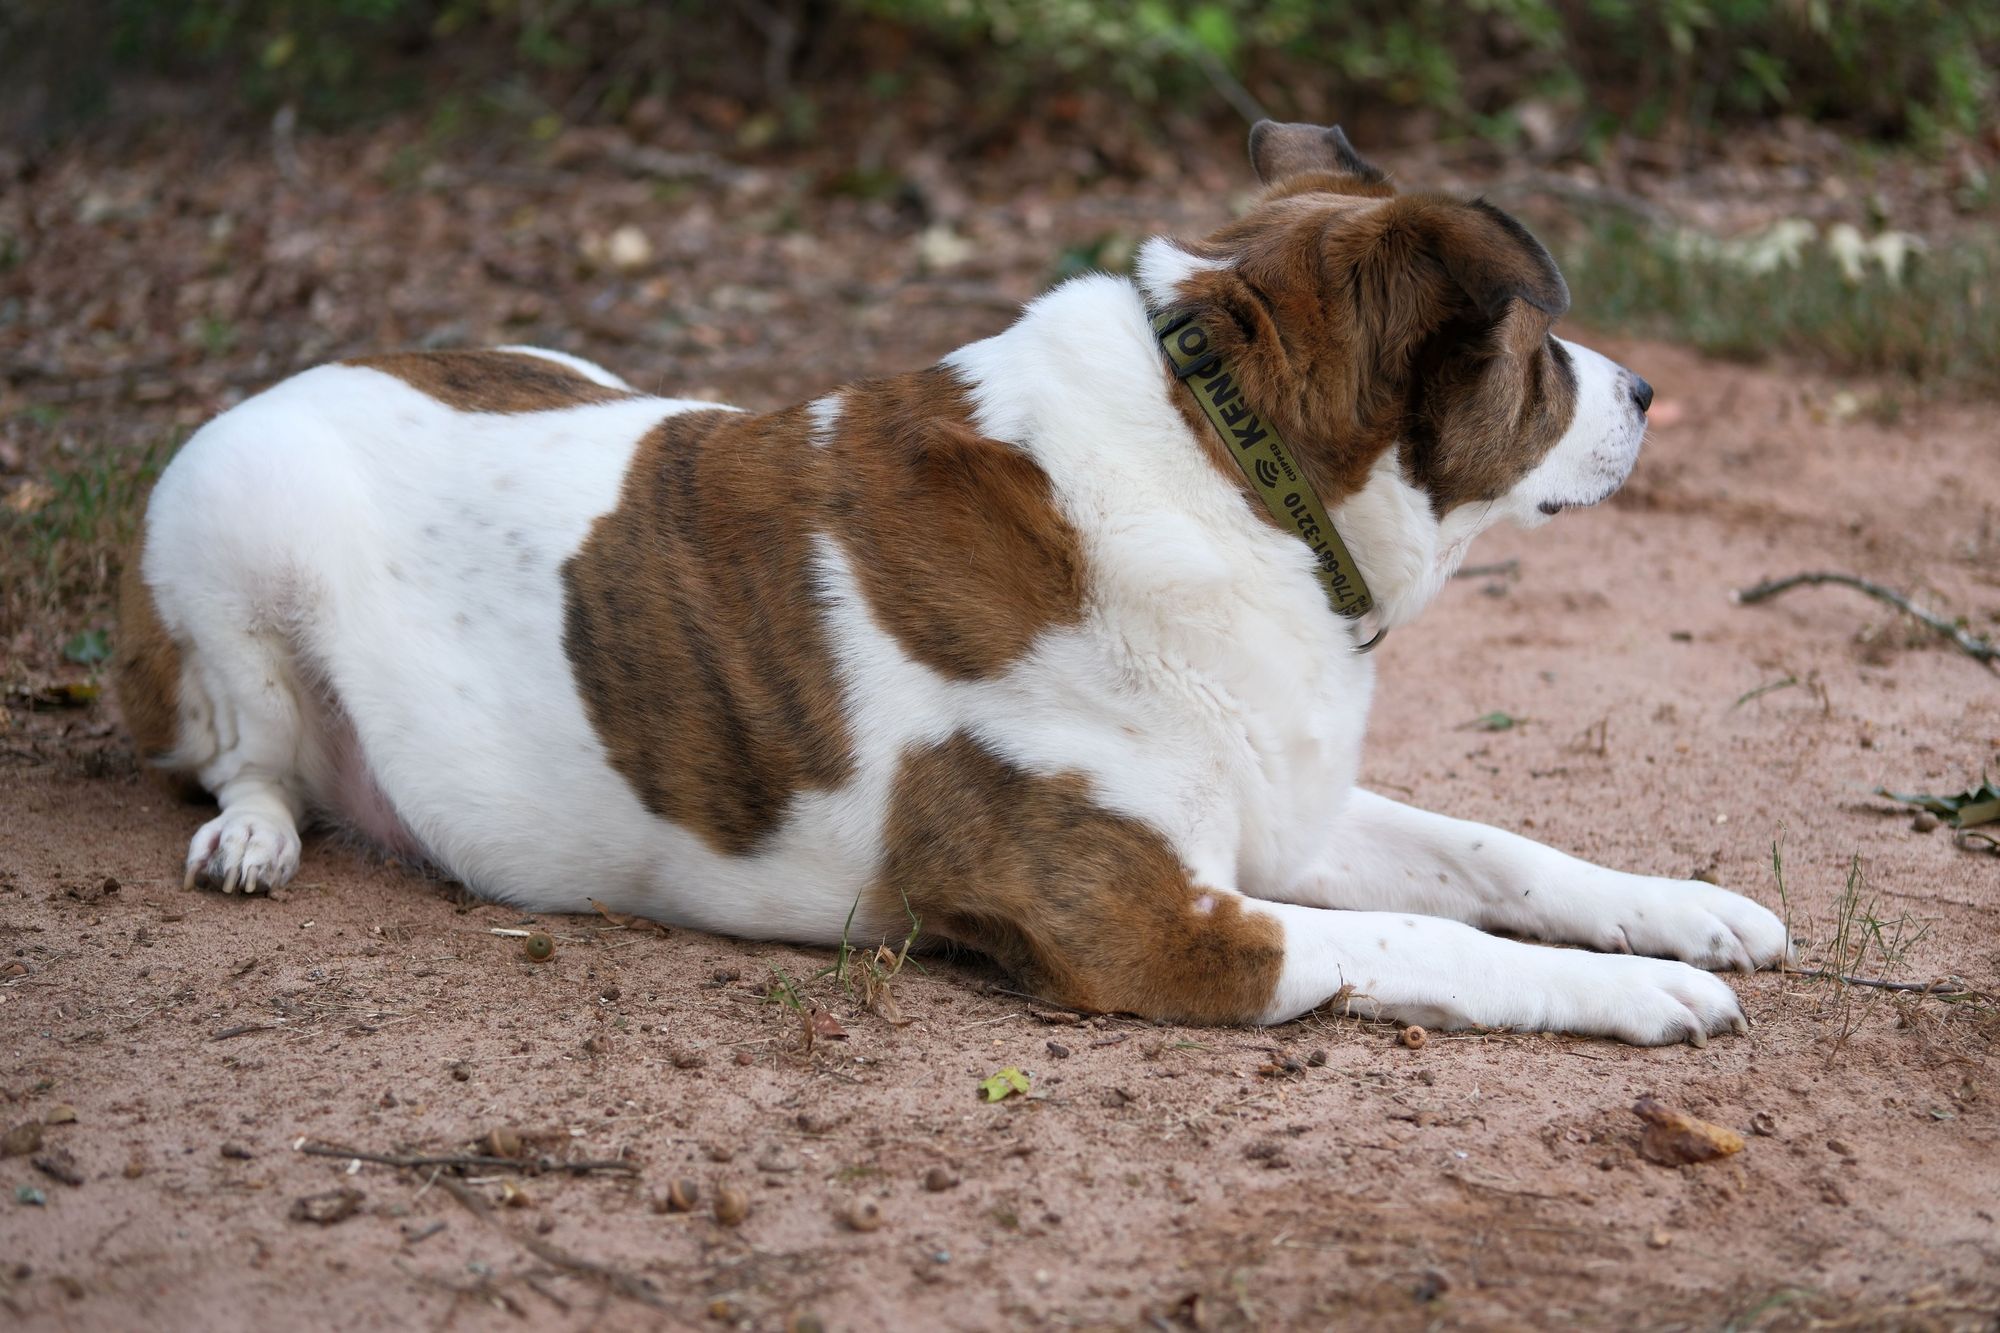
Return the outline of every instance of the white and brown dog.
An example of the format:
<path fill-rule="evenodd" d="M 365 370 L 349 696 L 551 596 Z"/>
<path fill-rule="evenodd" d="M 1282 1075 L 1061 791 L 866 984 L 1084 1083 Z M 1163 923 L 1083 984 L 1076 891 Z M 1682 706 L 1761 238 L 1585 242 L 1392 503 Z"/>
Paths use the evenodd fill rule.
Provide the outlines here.
<path fill-rule="evenodd" d="M 1357 1010 L 1423 1024 L 1515 1026 L 1694 1044 L 1745 1023 L 1732 988 L 1702 969 L 1775 964 L 1789 946 L 1774 914 L 1720 887 L 1606 870 L 1502 831 L 1409 808 L 1354 788 L 1373 673 L 1354 609 L 1392 628 L 1430 602 L 1478 532 L 1505 518 L 1527 526 L 1610 495 L 1635 463 L 1651 389 L 1629 371 L 1549 333 L 1569 297 L 1551 258 L 1514 220 L 1481 202 L 1396 193 L 1334 130 L 1262 123 L 1250 143 L 1265 192 L 1243 217 L 1198 242 L 1150 241 L 1133 280 L 1085 276 L 1036 300 L 1010 329 L 924 368 L 765 415 L 641 394 L 592 364 L 534 349 L 392 355 L 312 369 L 234 408 L 195 434 L 158 482 L 124 592 L 119 695 L 145 757 L 198 779 L 222 807 L 192 838 L 186 874 L 230 892 L 283 884 L 299 866 L 301 821 L 321 816 L 432 863 L 485 896 L 541 911 L 617 910 L 733 935 L 822 943 L 902 934 L 914 913 L 925 937 L 985 951 L 1051 1002 L 1202 1023 L 1276 1023 L 1340 997 Z M 1482 927 L 1586 947 L 1554 950 L 1482 933 Z"/>

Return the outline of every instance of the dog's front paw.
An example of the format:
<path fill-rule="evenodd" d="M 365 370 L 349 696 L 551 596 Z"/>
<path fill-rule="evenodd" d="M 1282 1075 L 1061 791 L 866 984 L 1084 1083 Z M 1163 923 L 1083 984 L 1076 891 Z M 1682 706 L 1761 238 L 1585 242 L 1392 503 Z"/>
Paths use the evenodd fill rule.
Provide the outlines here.
<path fill-rule="evenodd" d="M 1641 957 L 1621 958 L 1579 955 L 1587 963 L 1558 1002 L 1562 1022 L 1551 1025 L 1579 1033 L 1614 1037 L 1636 1045 L 1663 1045 L 1684 1042 L 1705 1047 L 1708 1037 L 1727 1031 L 1747 1032 L 1749 1026 L 1732 987 L 1714 975 L 1679 962 Z"/>
<path fill-rule="evenodd" d="M 1597 945 L 1603 951 L 1676 959 L 1705 968 L 1751 971 L 1780 964 L 1792 956 L 1785 926 L 1774 913 L 1745 897 L 1704 882 L 1633 876 L 1632 882 L 1609 896 L 1610 918 Z"/>
<path fill-rule="evenodd" d="M 295 874 L 300 861 L 301 839 L 291 821 L 263 811 L 240 809 L 229 810 L 202 826 L 191 841 L 185 867 L 184 886 L 193 889 L 198 883 L 230 894 L 239 891 L 248 894 L 281 886 Z"/>

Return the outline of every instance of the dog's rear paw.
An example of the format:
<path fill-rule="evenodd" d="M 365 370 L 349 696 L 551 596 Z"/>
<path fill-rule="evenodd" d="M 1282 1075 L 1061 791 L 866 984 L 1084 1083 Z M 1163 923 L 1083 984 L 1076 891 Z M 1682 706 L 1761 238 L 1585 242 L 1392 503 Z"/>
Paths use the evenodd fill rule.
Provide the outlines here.
<path fill-rule="evenodd" d="M 1648 877 L 1616 895 L 1612 912 L 1616 919 L 1597 946 L 1609 952 L 1624 952 L 1678 960 L 1704 968 L 1752 971 L 1777 965 L 1791 958 L 1790 942 L 1783 922 L 1766 908 L 1738 894 L 1701 881 L 1680 881 Z"/>
<path fill-rule="evenodd" d="M 269 812 L 239 809 L 228 810 L 202 827 L 191 841 L 185 868 L 184 887 L 192 888 L 198 885 L 219 889 L 225 893 L 253 893 L 278 887 L 288 881 L 298 869 L 301 850 L 300 836 L 290 820 Z"/>

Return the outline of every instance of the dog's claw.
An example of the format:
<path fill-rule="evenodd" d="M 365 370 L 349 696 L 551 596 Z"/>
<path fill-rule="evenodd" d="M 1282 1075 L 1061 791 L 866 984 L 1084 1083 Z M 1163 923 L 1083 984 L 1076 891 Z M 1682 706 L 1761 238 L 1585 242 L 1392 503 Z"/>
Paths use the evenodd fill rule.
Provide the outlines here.
<path fill-rule="evenodd" d="M 1746 1035 L 1749 1031 L 1749 1022 L 1746 1016 L 1738 1016 L 1732 1020 L 1733 1030 L 1740 1035 Z"/>
<path fill-rule="evenodd" d="M 1697 1048 L 1705 1048 L 1708 1043 L 1708 1037 L 1703 1027 L 1698 1024 L 1691 1030 L 1688 1043 Z"/>

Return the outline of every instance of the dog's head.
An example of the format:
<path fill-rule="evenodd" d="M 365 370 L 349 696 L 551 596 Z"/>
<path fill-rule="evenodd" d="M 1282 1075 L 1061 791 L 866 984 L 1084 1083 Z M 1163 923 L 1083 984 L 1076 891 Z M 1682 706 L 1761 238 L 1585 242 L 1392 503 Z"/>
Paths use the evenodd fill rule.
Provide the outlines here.
<path fill-rule="evenodd" d="M 1485 202 L 1431 193 L 1402 194 L 1334 128 L 1263 121 L 1252 130 L 1249 153 L 1266 190 L 1245 215 L 1196 243 L 1151 242 L 1141 256 L 1140 281 L 1155 305 L 1195 312 L 1250 399 L 1293 445 L 1329 507 L 1356 493 L 1391 460 L 1402 482 L 1422 493 L 1438 522 L 1468 506 L 1484 506 L 1472 527 L 1506 516 L 1530 526 L 1563 509 L 1602 501 L 1622 483 L 1636 460 L 1653 391 L 1643 380 L 1598 354 L 1553 336 L 1552 327 L 1569 306 L 1569 290 L 1547 251 L 1514 218 Z"/>

